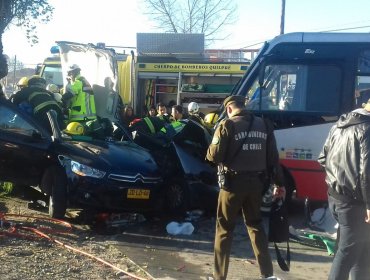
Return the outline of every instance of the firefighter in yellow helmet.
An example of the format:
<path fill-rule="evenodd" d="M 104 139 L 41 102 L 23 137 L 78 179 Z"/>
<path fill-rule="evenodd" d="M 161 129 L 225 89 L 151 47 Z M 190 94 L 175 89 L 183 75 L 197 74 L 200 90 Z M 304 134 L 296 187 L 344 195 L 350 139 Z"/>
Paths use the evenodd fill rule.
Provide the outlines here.
<path fill-rule="evenodd" d="M 204 123 L 206 128 L 210 130 L 212 130 L 217 121 L 219 117 L 220 116 L 216 113 L 210 113 L 206 115 L 204 119 Z"/>
<path fill-rule="evenodd" d="M 64 132 L 70 135 L 84 135 L 85 129 L 83 125 L 81 123 L 77 122 L 70 122 L 67 126 Z"/>
<path fill-rule="evenodd" d="M 50 110 L 56 111 L 58 123 L 61 129 L 64 129 L 64 124 L 62 110 L 55 99 L 51 92 L 46 90 L 46 79 L 36 75 L 31 77 L 28 81 L 28 86 L 23 88 L 12 96 L 12 102 L 28 113 L 32 114 L 39 123 L 51 132 L 52 132 L 49 119 L 46 113 Z"/>
<path fill-rule="evenodd" d="M 29 78 L 27 77 L 23 77 L 18 81 L 17 85 L 17 89 L 20 90 L 23 88 L 27 87 L 28 86 L 28 82 Z"/>
<path fill-rule="evenodd" d="M 64 106 L 69 109 L 68 116 L 68 121 L 71 122 L 75 121 L 82 122 L 96 119 L 96 112 L 94 94 L 91 86 L 87 80 L 82 76 L 80 75 L 81 69 L 78 65 L 74 64 L 69 67 L 68 74 L 68 84 L 63 95 L 62 99 Z"/>

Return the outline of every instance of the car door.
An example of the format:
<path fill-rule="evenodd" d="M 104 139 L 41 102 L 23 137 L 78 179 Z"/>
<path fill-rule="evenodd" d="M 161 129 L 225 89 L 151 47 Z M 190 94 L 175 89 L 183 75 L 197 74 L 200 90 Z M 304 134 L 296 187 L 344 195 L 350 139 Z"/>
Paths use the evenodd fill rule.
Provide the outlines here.
<path fill-rule="evenodd" d="M 0 101 L 0 180 L 5 181 L 10 181 L 16 183 L 31 185 L 38 184 L 43 172 L 48 164 L 50 156 L 47 150 L 51 144 L 51 136 L 36 123 L 32 118 L 8 101 Z"/>

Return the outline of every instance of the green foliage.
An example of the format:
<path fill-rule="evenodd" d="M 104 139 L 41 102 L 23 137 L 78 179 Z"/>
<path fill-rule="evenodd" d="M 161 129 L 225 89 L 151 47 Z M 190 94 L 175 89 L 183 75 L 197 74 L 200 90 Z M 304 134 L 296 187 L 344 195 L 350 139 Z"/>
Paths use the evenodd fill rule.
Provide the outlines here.
<path fill-rule="evenodd" d="M 0 193 L 3 194 L 10 194 L 13 190 L 13 184 L 10 182 L 0 182 Z"/>
<path fill-rule="evenodd" d="M 25 29 L 26 34 L 27 38 L 31 45 L 38 43 L 38 38 L 36 34 L 36 25 L 39 23 L 46 23 L 50 21 L 52 17 L 54 9 L 53 7 L 49 5 L 48 0 L 0 0 L 0 9 L 3 13 L 0 13 L 0 36 L 4 31 L 10 24 L 14 24 L 21 27 Z M 0 49 L 0 54 L 2 51 Z"/>

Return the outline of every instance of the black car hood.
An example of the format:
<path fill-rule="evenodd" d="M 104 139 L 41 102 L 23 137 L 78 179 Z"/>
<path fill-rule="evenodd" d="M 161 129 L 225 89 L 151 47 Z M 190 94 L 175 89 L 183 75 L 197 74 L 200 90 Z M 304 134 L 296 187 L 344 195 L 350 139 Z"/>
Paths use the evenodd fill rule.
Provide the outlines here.
<path fill-rule="evenodd" d="M 109 173 L 120 174 L 135 175 L 139 172 L 144 175 L 159 176 L 159 171 L 157 165 L 150 154 L 146 150 L 131 142 L 117 142 L 93 141 L 89 142 L 75 141 L 64 141 L 59 143 L 58 153 L 59 156 L 63 156 L 89 166 Z"/>

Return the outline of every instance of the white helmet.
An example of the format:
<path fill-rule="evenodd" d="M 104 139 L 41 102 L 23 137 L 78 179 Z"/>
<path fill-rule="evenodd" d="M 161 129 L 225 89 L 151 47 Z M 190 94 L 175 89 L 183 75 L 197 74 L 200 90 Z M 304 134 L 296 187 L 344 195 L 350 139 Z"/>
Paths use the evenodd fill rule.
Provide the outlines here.
<path fill-rule="evenodd" d="M 55 84 L 48 84 L 46 88 L 46 90 L 47 90 L 53 93 L 58 92 L 59 92 L 59 89 L 57 85 Z"/>
<path fill-rule="evenodd" d="M 188 106 L 188 110 L 189 114 L 195 114 L 199 112 L 199 107 L 198 103 L 194 102 L 190 102 Z"/>
<path fill-rule="evenodd" d="M 80 70 L 82 69 L 78 66 L 80 65 L 75 64 L 71 64 L 73 65 L 70 65 L 68 70 L 71 71 L 76 70 Z"/>
<path fill-rule="evenodd" d="M 80 73 L 81 69 L 77 64 L 73 64 L 68 67 L 67 75 L 75 74 L 76 75 Z"/>

